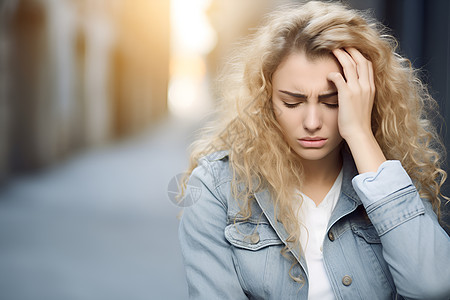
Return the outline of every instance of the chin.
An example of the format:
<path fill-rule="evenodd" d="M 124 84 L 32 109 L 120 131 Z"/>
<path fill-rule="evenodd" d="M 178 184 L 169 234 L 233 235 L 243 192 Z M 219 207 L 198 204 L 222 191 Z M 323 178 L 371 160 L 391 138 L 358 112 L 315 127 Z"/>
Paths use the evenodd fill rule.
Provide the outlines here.
<path fill-rule="evenodd" d="M 329 153 L 327 152 L 321 151 L 321 149 L 309 149 L 311 150 L 295 151 L 299 157 L 303 160 L 313 161 L 317 161 L 322 159 L 328 156 Z"/>

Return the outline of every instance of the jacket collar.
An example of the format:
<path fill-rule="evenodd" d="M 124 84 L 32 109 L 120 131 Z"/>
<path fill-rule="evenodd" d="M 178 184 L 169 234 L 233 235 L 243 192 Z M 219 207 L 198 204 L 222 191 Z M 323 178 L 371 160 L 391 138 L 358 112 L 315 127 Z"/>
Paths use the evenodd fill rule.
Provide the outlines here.
<path fill-rule="evenodd" d="M 348 150 L 344 149 L 342 150 L 343 164 L 343 179 L 340 196 L 335 208 L 331 216 L 327 230 L 328 231 L 334 223 L 335 223 L 341 218 L 355 210 L 357 206 L 361 204 L 361 201 L 352 186 L 352 180 L 354 176 L 358 174 L 352 157 Z M 276 219 L 275 214 L 275 210 L 270 193 L 266 188 L 265 190 L 255 193 L 255 197 L 256 201 L 263 211 L 269 222 L 285 245 L 287 245 L 286 241 L 289 235 L 281 222 Z M 305 259 L 301 252 L 302 252 L 299 245 L 289 249 L 305 271 L 307 275 L 308 273 Z"/>
<path fill-rule="evenodd" d="M 343 163 L 343 179 L 339 199 L 333 211 L 329 221 L 327 229 L 327 234 L 330 229 L 338 220 L 347 215 L 356 209 L 362 203 L 359 197 L 356 193 L 354 189 L 352 184 L 352 180 L 358 173 L 356 166 L 352 157 L 349 151 L 345 147 L 342 151 Z"/>

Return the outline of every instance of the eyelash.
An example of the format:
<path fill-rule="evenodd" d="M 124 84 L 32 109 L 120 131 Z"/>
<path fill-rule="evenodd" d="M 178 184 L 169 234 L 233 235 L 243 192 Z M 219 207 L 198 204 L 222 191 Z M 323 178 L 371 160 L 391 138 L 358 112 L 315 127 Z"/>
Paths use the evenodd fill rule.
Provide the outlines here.
<path fill-rule="evenodd" d="M 300 102 L 293 104 L 288 103 L 283 101 L 283 104 L 288 108 L 295 108 L 300 104 L 303 102 Z M 323 101 L 322 105 L 323 104 L 327 107 L 332 109 L 340 107 L 339 106 L 338 104 L 334 104 L 324 103 Z"/>
<path fill-rule="evenodd" d="M 299 101 L 299 103 L 291 104 L 283 101 L 284 105 L 288 108 L 293 108 L 297 107 L 300 103 Z"/>
<path fill-rule="evenodd" d="M 337 104 L 322 103 L 324 104 L 329 108 L 338 108 L 339 106 L 339 104 L 335 103 Z"/>

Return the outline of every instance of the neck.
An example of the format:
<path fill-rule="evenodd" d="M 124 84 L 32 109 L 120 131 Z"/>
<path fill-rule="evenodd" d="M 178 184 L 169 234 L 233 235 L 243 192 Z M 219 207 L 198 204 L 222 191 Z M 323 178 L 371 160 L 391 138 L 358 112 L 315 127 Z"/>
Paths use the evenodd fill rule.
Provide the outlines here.
<path fill-rule="evenodd" d="M 304 185 L 318 185 L 330 183 L 334 183 L 342 167 L 342 157 L 340 151 L 336 151 L 321 159 L 312 161 L 310 160 L 302 160 L 302 164 L 304 169 Z"/>

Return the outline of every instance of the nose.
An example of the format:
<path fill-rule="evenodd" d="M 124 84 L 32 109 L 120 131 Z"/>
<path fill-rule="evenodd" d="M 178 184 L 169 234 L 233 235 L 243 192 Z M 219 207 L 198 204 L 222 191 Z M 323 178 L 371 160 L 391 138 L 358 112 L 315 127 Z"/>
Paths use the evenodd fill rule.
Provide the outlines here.
<path fill-rule="evenodd" d="M 303 125 L 304 129 L 310 132 L 314 132 L 322 128 L 322 116 L 320 108 L 315 104 L 308 104 L 305 113 L 303 120 Z"/>

